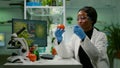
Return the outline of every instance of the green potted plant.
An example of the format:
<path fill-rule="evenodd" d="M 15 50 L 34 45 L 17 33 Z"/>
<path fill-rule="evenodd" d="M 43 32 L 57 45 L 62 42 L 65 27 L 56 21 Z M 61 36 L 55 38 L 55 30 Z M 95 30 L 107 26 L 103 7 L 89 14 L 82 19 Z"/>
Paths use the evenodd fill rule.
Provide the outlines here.
<path fill-rule="evenodd" d="M 114 58 L 119 58 L 120 60 L 120 42 L 119 44 L 120 40 L 120 27 L 118 26 L 120 26 L 117 22 L 117 24 L 112 24 L 108 26 L 105 26 L 105 30 L 107 35 L 108 41 L 107 53 L 109 58 L 110 64 L 110 68 L 113 68 L 113 64 Z"/>

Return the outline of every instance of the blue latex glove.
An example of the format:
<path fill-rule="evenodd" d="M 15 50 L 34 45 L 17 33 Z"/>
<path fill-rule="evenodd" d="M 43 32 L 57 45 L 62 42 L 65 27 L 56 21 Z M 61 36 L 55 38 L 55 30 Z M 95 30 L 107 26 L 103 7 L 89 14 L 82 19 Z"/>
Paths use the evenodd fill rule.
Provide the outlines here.
<path fill-rule="evenodd" d="M 81 37 L 81 41 L 82 39 L 83 41 L 86 36 L 85 32 L 83 30 L 80 26 L 76 25 L 75 27 L 74 25 L 74 32 L 80 39 Z"/>
<path fill-rule="evenodd" d="M 57 30 L 55 32 L 55 37 L 56 37 L 58 42 L 60 43 L 61 42 L 63 38 L 62 35 L 64 32 L 64 30 L 57 28 Z"/>

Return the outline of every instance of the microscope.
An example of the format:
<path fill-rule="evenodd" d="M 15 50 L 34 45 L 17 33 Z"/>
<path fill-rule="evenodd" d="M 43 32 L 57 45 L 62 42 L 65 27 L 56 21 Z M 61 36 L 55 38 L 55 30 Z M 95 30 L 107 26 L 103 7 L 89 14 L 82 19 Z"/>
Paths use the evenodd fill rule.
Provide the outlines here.
<path fill-rule="evenodd" d="M 18 49 L 18 52 L 16 53 L 12 53 L 12 55 L 6 59 L 8 60 L 6 61 L 13 63 L 19 62 L 22 63 L 26 62 L 30 62 L 29 58 L 27 57 L 29 52 L 29 48 L 27 42 L 24 38 L 19 38 L 18 35 L 23 32 L 26 28 L 24 27 L 17 32 L 12 34 L 10 41 L 7 43 L 11 46 L 8 47 L 8 49 Z"/>

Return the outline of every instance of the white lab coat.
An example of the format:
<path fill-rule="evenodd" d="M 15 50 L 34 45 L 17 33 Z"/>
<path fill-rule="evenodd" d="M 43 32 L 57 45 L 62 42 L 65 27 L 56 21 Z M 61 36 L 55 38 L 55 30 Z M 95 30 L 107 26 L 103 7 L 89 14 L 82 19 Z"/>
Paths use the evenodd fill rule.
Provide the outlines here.
<path fill-rule="evenodd" d="M 107 42 L 106 35 L 104 33 L 100 32 L 95 29 L 94 28 L 93 33 L 91 39 L 91 41 L 86 35 L 86 39 L 85 37 L 84 41 L 80 41 L 82 40 L 75 34 L 74 33 L 72 37 L 70 37 L 71 39 L 69 43 L 65 43 L 64 40 L 58 45 L 57 40 L 54 41 L 56 50 L 57 50 L 58 55 L 62 57 L 63 58 L 74 58 L 78 61 L 80 62 L 78 55 L 78 50 L 81 45 L 83 49 L 86 53 L 90 59 L 92 64 L 94 68 L 109 68 L 109 63 L 106 51 L 107 49 L 106 50 L 107 46 Z"/>

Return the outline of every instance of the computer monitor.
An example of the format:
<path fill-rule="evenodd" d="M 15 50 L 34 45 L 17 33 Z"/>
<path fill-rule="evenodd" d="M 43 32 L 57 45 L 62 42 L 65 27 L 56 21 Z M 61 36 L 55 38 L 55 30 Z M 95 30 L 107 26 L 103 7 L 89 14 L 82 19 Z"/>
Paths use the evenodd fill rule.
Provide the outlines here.
<path fill-rule="evenodd" d="M 0 33 L 0 47 L 3 46 L 5 46 L 5 33 L 1 32 Z"/>
<path fill-rule="evenodd" d="M 46 47 L 47 45 L 47 21 L 39 20 L 33 20 L 19 19 L 12 19 L 12 33 L 15 33 L 24 27 L 26 28 L 23 32 L 18 35 L 18 37 L 24 37 L 26 40 L 29 46 L 36 44 L 40 47 Z"/>

